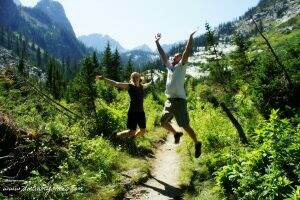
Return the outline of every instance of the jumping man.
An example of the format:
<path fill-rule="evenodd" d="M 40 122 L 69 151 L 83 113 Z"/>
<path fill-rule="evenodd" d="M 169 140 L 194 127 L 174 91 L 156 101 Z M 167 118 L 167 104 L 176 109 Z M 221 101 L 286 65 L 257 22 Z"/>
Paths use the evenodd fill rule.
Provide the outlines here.
<path fill-rule="evenodd" d="M 191 127 L 189 123 L 189 118 L 187 108 L 186 94 L 185 91 L 184 86 L 186 71 L 186 64 L 188 60 L 189 54 L 192 48 L 193 35 L 197 32 L 195 30 L 190 36 L 186 48 L 182 54 L 176 53 L 171 61 L 170 61 L 162 48 L 159 43 L 160 38 L 161 40 L 161 35 L 159 32 L 155 37 L 155 42 L 157 46 L 161 59 L 168 72 L 167 76 L 166 89 L 165 93 L 167 97 L 161 119 L 161 125 L 167 130 L 174 134 L 175 143 L 178 144 L 183 133 L 176 131 L 170 122 L 174 115 L 178 125 L 184 129 L 189 135 L 195 144 L 195 157 L 198 158 L 201 154 L 201 150 L 202 142 L 198 141 L 196 135 L 194 131 Z"/>

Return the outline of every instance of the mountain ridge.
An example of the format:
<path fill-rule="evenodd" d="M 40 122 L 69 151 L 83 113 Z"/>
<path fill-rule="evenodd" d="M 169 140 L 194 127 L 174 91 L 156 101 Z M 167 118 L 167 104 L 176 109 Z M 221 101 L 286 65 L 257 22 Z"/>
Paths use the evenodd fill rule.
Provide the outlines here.
<path fill-rule="evenodd" d="M 75 36 L 75 33 L 71 24 L 65 13 L 65 11 L 63 7 L 59 2 L 51 0 L 42 0 L 38 2 L 34 8 L 39 9 L 45 13 L 52 21 L 62 28 L 69 32 L 74 36 Z"/>
<path fill-rule="evenodd" d="M 88 49 L 84 45 L 79 42 L 75 36 L 74 32 L 70 28 L 64 26 L 63 24 L 71 23 L 64 17 L 65 23 L 56 21 L 53 18 L 53 16 L 47 14 L 42 10 L 36 7 L 31 8 L 21 6 L 17 7 L 13 0 L 0 0 L 0 25 L 8 28 L 31 41 L 35 43 L 50 54 L 60 59 L 69 58 L 77 60 L 83 57 L 87 53 Z M 64 14 L 64 10 L 60 3 L 52 1 L 49 3 L 53 3 L 58 7 L 60 7 L 60 12 Z M 42 3 L 48 2 L 48 0 L 43 0 Z"/>
<path fill-rule="evenodd" d="M 83 35 L 79 36 L 78 39 L 82 42 L 88 47 L 91 47 L 101 52 L 102 51 L 104 51 L 108 42 L 110 45 L 111 49 L 118 49 L 119 52 L 123 52 L 127 51 L 119 42 L 108 35 L 104 35 L 99 33 L 91 33 L 93 34 Z"/>

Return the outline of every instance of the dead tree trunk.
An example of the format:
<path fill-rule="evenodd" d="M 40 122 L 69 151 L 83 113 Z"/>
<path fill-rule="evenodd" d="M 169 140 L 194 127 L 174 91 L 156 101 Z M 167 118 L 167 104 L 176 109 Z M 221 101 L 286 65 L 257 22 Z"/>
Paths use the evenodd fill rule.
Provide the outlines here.
<path fill-rule="evenodd" d="M 232 124 L 233 124 L 237 131 L 240 139 L 243 144 L 248 144 L 248 141 L 246 136 L 244 132 L 242 127 L 225 104 L 225 103 L 221 102 L 223 103 L 220 103 L 220 105 L 223 110 L 226 114 L 227 116 L 230 120 Z"/>
<path fill-rule="evenodd" d="M 257 30 L 261 36 L 265 41 L 269 49 L 273 55 L 276 61 L 279 65 L 281 68 L 288 83 L 289 88 L 292 90 L 293 88 L 293 86 L 290 76 L 289 76 L 287 71 L 285 67 L 282 63 L 272 47 L 270 43 L 266 37 L 264 36 L 262 32 L 259 28 L 256 22 L 251 15 L 252 22 L 253 21 L 255 26 Z"/>
<path fill-rule="evenodd" d="M 239 138 L 243 144 L 248 144 L 248 140 L 244 132 L 242 127 L 238 121 L 234 116 L 228 107 L 223 102 L 219 103 L 219 101 L 213 96 L 211 97 L 209 97 L 209 101 L 215 105 L 216 106 L 220 106 L 222 109 L 226 114 L 229 119 L 236 129 L 238 133 Z"/>

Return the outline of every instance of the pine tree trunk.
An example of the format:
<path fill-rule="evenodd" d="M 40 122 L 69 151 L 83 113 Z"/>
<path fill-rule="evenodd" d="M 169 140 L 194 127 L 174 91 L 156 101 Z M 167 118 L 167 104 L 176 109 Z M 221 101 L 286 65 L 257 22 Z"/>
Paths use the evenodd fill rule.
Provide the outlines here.
<path fill-rule="evenodd" d="M 237 131 L 240 139 L 243 144 L 248 144 L 248 141 L 246 136 L 244 132 L 242 127 L 225 104 L 225 103 L 221 102 L 223 103 L 220 103 L 220 105 L 223 110 L 226 114 L 227 116 L 230 120 L 232 124 L 233 124 Z"/>
<path fill-rule="evenodd" d="M 214 96 L 210 96 L 208 99 L 212 104 L 216 106 L 220 106 L 222 109 L 226 114 L 229 119 L 236 129 L 238 133 L 238 135 L 240 139 L 243 144 L 248 144 L 248 141 L 246 136 L 241 125 L 240 124 L 229 109 L 223 102 L 219 103 L 219 102 Z"/>
<path fill-rule="evenodd" d="M 291 79 L 285 67 L 282 63 L 272 47 L 270 43 L 266 37 L 264 36 L 262 32 L 253 18 L 252 16 L 251 18 L 254 23 L 257 30 L 261 36 L 265 41 L 268 47 L 275 59 L 278 64 L 281 68 L 288 83 L 289 88 L 292 90 L 293 90 L 293 84 Z"/>

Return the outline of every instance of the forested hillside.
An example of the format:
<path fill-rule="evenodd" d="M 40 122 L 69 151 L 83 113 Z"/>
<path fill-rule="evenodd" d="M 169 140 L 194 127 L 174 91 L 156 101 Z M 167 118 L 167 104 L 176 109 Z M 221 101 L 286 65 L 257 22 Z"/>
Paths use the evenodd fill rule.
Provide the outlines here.
<path fill-rule="evenodd" d="M 158 146 L 164 142 L 168 132 L 161 128 L 160 120 L 165 100 L 166 71 L 154 54 L 152 62 L 143 62 L 143 69 L 134 64 L 130 54 L 123 62 L 119 51 L 108 44 L 102 53 L 97 52 L 93 53 L 73 38 L 73 30 L 70 24 L 51 19 L 53 15 L 47 15 L 37 8 L 18 7 L 9 0 L 1 0 L 0 5 L 0 144 L 0 199 L 126 199 L 123 194 L 152 177 L 151 164 Z M 261 0 L 259 4 L 235 21 L 222 24 L 214 30 L 207 22 L 204 26 L 206 30 L 204 34 L 194 39 L 194 47 L 188 64 L 201 72 L 200 76 L 186 76 L 185 85 L 190 122 L 202 144 L 202 156 L 195 158 L 193 141 L 185 133 L 177 149 L 180 158 L 179 191 L 178 199 L 221 200 L 255 200 L 260 199 L 279 200 L 283 199 L 294 200 L 300 199 L 300 69 L 300 25 L 299 2 L 293 1 Z M 144 108 L 146 115 L 147 132 L 143 136 L 121 139 L 116 137 L 116 133 L 126 129 L 127 114 L 130 98 L 127 91 L 95 79 L 96 75 L 101 75 L 119 82 L 129 82 L 130 76 L 137 69 L 142 75 L 144 84 L 153 81 L 145 91 Z M 175 189 L 165 183 L 165 190 L 153 188 L 164 196 L 168 190 Z M 173 48 L 169 53 L 181 52 L 186 44 L 181 44 Z M 224 42 L 231 46 L 230 51 L 223 47 Z M 49 0 L 42 0 L 41 3 L 49 3 Z M 13 11 L 15 18 L 11 17 Z"/>
<path fill-rule="evenodd" d="M 57 2 L 46 0 L 40 1 L 36 7 L 32 8 L 19 6 L 18 8 L 12 0 L 2 0 L 0 3 L 0 25 L 6 29 L 10 29 L 11 31 L 15 32 L 38 45 L 38 46 L 57 58 L 62 59 L 79 59 L 87 53 L 86 47 L 78 41 L 68 20 L 61 5 Z M 53 10 L 42 9 L 46 7 L 51 8 Z M 60 19 L 55 18 L 54 12 Z"/>

